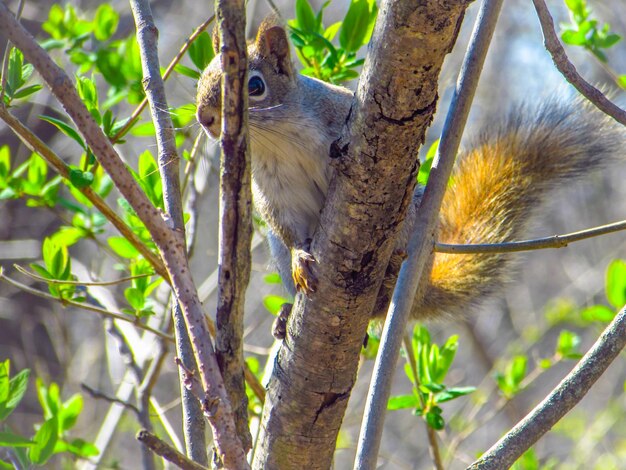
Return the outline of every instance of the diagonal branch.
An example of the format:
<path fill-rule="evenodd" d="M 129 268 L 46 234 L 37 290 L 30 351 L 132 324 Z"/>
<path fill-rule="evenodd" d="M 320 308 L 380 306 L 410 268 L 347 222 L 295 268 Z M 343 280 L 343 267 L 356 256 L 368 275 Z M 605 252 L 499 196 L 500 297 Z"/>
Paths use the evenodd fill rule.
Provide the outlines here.
<path fill-rule="evenodd" d="M 227 467 L 246 468 L 247 464 L 240 440 L 236 435 L 232 410 L 226 394 L 204 318 L 202 308 L 186 257 L 184 236 L 182 232 L 172 229 L 138 186 L 115 150 L 82 102 L 69 77 L 50 57 L 16 19 L 3 1 L 0 5 L 0 28 L 37 70 L 78 128 L 100 163 L 110 176 L 118 189 L 133 208 L 146 226 L 158 247 L 165 264 L 176 296 L 181 306 L 191 339 L 205 396 L 204 411 L 212 426 L 218 453 Z"/>
<path fill-rule="evenodd" d="M 556 67 L 566 79 L 570 83 L 583 95 L 599 109 L 620 123 L 626 126 L 626 112 L 613 103 L 599 90 L 586 81 L 578 72 L 575 67 L 569 60 L 562 45 L 561 44 L 556 33 L 552 17 L 544 1 L 542 0 L 533 0 L 534 5 L 540 22 L 544 37 L 544 45 L 551 55 Z"/>
<path fill-rule="evenodd" d="M 509 467 L 542 436 L 546 433 L 585 396 L 592 386 L 605 371 L 626 345 L 626 308 L 622 308 L 618 314 L 589 351 L 585 355 L 578 364 L 542 402 L 510 431 L 487 451 L 482 457 L 469 466 L 467 470 L 495 470 Z"/>
<path fill-rule="evenodd" d="M 388 372 L 395 369 L 399 351 L 421 276 L 428 275 L 425 268 L 432 256 L 439 211 L 454 164 L 463 131 L 502 4 L 502 0 L 485 0 L 478 15 L 466 56 L 461 69 L 453 98 L 446 119 L 438 152 L 432 167 L 430 177 L 419 209 L 408 249 L 409 257 L 402 266 L 385 323 L 366 405 L 366 413 L 362 425 L 354 468 L 375 469 L 387 404 L 390 394 L 393 375 Z"/>

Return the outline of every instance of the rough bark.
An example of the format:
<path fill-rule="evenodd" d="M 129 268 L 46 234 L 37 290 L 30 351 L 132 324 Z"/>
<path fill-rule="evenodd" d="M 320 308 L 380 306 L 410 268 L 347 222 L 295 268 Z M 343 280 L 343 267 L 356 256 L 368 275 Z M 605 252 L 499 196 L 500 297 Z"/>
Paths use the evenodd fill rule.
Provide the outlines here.
<path fill-rule="evenodd" d="M 387 1 L 383 2 L 347 125 L 342 136 L 330 149 L 335 169 L 319 230 L 314 238 L 311 250 L 318 262 L 315 269 L 319 282 L 317 292 L 308 298 L 298 297 L 290 318 L 287 335 L 277 357 L 264 408 L 254 468 L 330 468 L 337 435 L 355 379 L 360 351 L 371 311 L 394 245 L 395 237 L 414 189 L 418 167 L 417 152 L 436 107 L 438 78 L 443 60 L 454 44 L 468 1 L 431 1 L 416 3 L 407 1 Z"/>
<path fill-rule="evenodd" d="M 220 229 L 218 263 L 218 301 L 216 319 L 216 353 L 233 410 L 238 434 L 246 451 L 251 448 L 252 440 L 248 425 L 247 408 L 248 400 L 245 392 L 243 346 L 243 323 L 245 292 L 250 276 L 252 227 L 251 214 L 251 187 L 249 141 L 247 122 L 247 49 L 245 39 L 245 10 L 243 0 L 217 0 L 216 13 L 219 27 L 222 67 L 224 72 L 222 89 L 223 95 L 220 186 Z"/>

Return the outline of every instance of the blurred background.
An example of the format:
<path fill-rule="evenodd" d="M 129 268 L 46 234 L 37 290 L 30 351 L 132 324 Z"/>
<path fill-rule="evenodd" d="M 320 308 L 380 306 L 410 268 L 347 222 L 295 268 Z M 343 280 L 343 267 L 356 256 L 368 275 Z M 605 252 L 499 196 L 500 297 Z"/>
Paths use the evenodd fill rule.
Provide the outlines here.
<path fill-rule="evenodd" d="M 443 405 L 447 428 L 439 434 L 447 468 L 464 468 L 518 421 L 551 390 L 576 363 L 564 360 L 544 372 L 539 367 L 540 359 L 552 356 L 561 330 L 566 329 L 580 336 L 580 352 L 588 350 L 606 324 L 587 320 L 580 313 L 586 306 L 605 304 L 605 273 L 612 260 L 626 257 L 626 239 L 619 233 L 576 243 L 568 248 L 522 254 L 519 271 L 501 299 L 493 300 L 461 322 L 428 324 L 434 341 L 442 343 L 452 335 L 459 335 L 459 349 L 446 383 L 451 386 L 478 386 L 476 393 Z M 134 436 L 139 427 L 132 412 L 121 413 L 121 407 L 90 395 L 80 387 L 83 383 L 107 396 L 123 396 L 133 402 L 128 346 L 120 347 L 119 337 L 132 346 L 133 360 L 141 369 L 158 351 L 157 341 L 128 324 L 103 322 L 99 315 L 49 301 L 0 281 L 0 360 L 10 359 L 12 374 L 25 368 L 31 369 L 31 378 L 25 398 L 6 424 L 11 430 L 29 436 L 42 415 L 33 378 L 58 383 L 63 400 L 81 392 L 85 406 L 71 434 L 96 443 L 105 453 L 88 461 L 54 457 L 46 468 L 139 468 L 142 453 Z M 484 121 L 502 116 L 516 103 L 537 104 L 554 93 L 574 93 L 554 67 L 543 45 L 539 24 L 530 0 L 506 0 L 479 86 L 465 136 L 468 145 Z M 533 448 L 539 465 L 519 468 L 600 469 L 626 469 L 626 427 L 625 366 L 622 355 L 575 409 Z M 532 236 L 545 236 L 566 233 L 626 218 L 626 163 L 590 177 L 586 183 L 562 189 L 537 220 Z M 202 157 L 190 177 L 198 196 L 187 208 L 198 216 L 192 267 L 208 314 L 213 316 L 216 304 L 218 163 L 216 145 L 202 142 Z M 63 209 L 48 210 L 29 206 L 19 200 L 0 200 L 0 263 L 7 274 L 25 284 L 47 292 L 41 282 L 18 275 L 12 264 L 26 265 L 41 258 L 41 241 L 65 224 Z M 267 296 L 288 296 L 280 286 L 266 281 L 271 269 L 261 227 L 255 235 L 252 276 L 246 303 L 246 354 L 265 366 L 273 344 Z M 379 462 L 384 469 L 431 469 L 424 422 L 407 409 L 388 413 Z M 159 32 L 159 52 L 162 66 L 168 64 L 194 29 L 212 14 L 212 2 L 156 0 L 151 4 Z M 158 378 L 151 409 L 156 433 L 178 447 L 182 439 L 178 375 L 170 346 Z M 618 90 L 610 69 L 626 75 L 626 41 L 622 41 L 606 51 L 609 68 L 580 47 L 566 47 L 568 55 L 585 79 L 608 90 L 616 102 L 625 104 L 624 90 Z M 45 91 L 13 111 L 29 128 L 66 160 L 79 158 L 81 147 L 38 118 L 39 114 L 58 115 L 56 100 Z M 335 459 L 336 469 L 351 468 L 373 362 L 364 359 L 342 428 Z M 447 58 L 440 82 L 440 98 L 436 119 L 428 133 L 424 153 L 438 136 L 480 1 L 470 5 L 454 51 Z M 107 245 L 92 239 L 70 247 L 73 271 L 80 280 L 109 280 L 120 276 Z M 528 372 L 537 376 L 523 392 L 503 404 L 493 378 L 518 354 L 528 357 Z M 626 34 L 626 10 L 623 0 L 588 1 L 595 18 L 622 36 Z M 25 1 L 22 23 L 40 40 L 49 38 L 41 28 L 54 1 Z M 166 83 L 171 108 L 194 103 L 196 80 L 176 73 Z M 138 155 L 147 149 L 157 153 L 153 137 L 134 136 L 116 147 L 131 166 L 136 164 Z M 125 306 L 122 287 L 89 289 L 99 304 L 114 312 Z M 0 146 L 8 145 L 14 162 L 26 161 L 31 154 L 4 123 L 0 121 Z M 271 10 L 267 1 L 248 1 L 248 34 L 251 38 L 260 22 Z M 121 18 L 116 35 L 124 37 L 134 32 L 134 24 L 127 2 L 111 1 Z M 324 12 L 326 26 L 341 19 L 349 6 L 346 0 L 333 0 Z M 552 0 L 547 3 L 557 23 L 570 22 L 564 1 Z M 393 394 L 410 394 L 411 387 L 399 362 Z M 80 15 L 92 16 L 100 1 L 72 1 Z M 294 2 L 274 0 L 284 19 L 294 17 Z M 161 327 L 166 309 L 156 303 L 151 324 Z M 182 129 L 192 143 L 198 134 L 199 126 L 192 121 Z M 119 116 L 127 116 L 135 107 L 121 101 L 114 109 Z M 160 286 L 155 297 L 167 302 L 167 290 Z M 7 41 L 0 31 L 0 51 Z M 311 0 L 316 12 L 323 2 Z M 18 2 L 8 1 L 14 12 Z M 445 455 L 452 445 L 453 457 Z"/>

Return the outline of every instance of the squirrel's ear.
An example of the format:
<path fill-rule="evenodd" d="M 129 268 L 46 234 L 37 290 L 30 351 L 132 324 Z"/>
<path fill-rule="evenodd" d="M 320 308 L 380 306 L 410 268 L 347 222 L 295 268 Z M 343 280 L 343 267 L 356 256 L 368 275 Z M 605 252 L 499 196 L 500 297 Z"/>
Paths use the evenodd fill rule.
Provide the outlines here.
<path fill-rule="evenodd" d="M 220 51 L 220 43 L 219 32 L 217 24 L 216 24 L 213 29 L 212 34 L 212 44 L 214 52 L 217 55 Z"/>
<path fill-rule="evenodd" d="M 261 25 L 257 34 L 255 43 L 257 52 L 263 57 L 273 63 L 277 72 L 283 74 L 293 76 L 293 70 L 290 57 L 289 43 L 285 29 L 271 21 L 264 21 Z"/>

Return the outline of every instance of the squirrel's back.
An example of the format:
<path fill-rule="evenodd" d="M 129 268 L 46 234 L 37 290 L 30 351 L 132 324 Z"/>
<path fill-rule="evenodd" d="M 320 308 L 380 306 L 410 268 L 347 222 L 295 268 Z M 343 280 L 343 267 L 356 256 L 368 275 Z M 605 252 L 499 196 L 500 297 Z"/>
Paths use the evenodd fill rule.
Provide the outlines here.
<path fill-rule="evenodd" d="M 606 116 L 579 100 L 564 100 L 550 99 L 535 111 L 525 107 L 516 108 L 502 123 L 489 126 L 471 150 L 460 156 L 442 205 L 438 237 L 438 242 L 459 244 L 498 243 L 521 239 L 533 214 L 551 192 L 615 159 L 626 143 L 624 129 Z M 414 306 L 414 318 L 424 318 L 458 314 L 499 290 L 508 278 L 514 256 L 510 254 L 451 254 L 437 253 L 434 258 L 429 283 L 422 288 Z"/>

